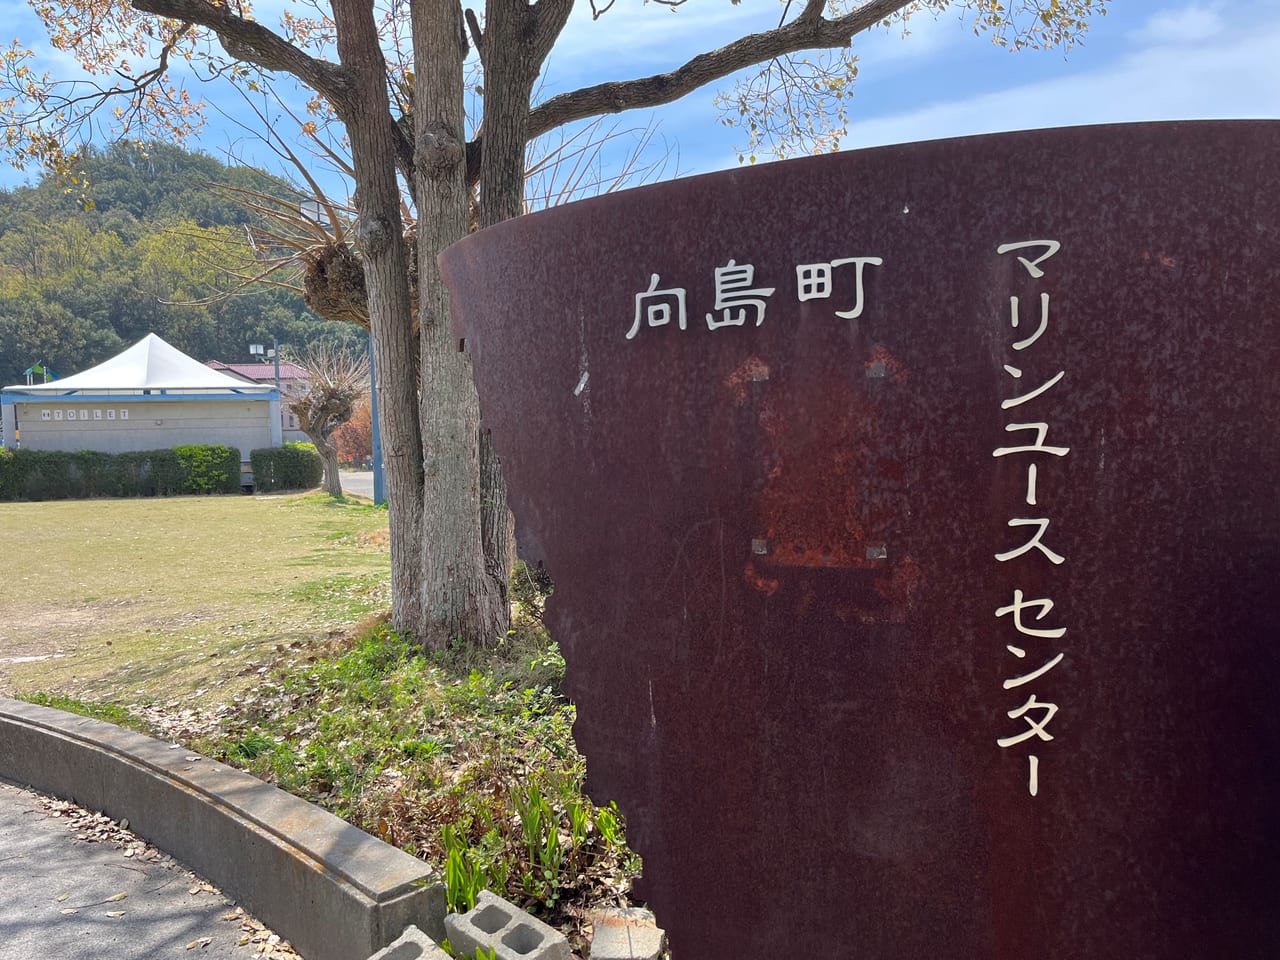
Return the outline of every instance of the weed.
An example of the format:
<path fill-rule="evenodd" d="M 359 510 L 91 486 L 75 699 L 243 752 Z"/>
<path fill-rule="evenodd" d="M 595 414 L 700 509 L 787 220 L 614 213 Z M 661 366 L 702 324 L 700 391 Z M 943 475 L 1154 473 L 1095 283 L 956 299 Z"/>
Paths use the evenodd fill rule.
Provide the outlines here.
<path fill-rule="evenodd" d="M 265 735 L 258 732 L 250 732 L 234 743 L 228 749 L 228 755 L 242 760 L 254 760 L 263 753 L 273 749 L 277 746 L 276 741 Z"/>
<path fill-rule="evenodd" d="M 18 696 L 18 699 L 31 703 L 48 707 L 107 722 L 148 734 L 153 732 L 145 720 L 132 714 L 125 707 L 111 703 L 98 703 L 88 702 L 68 696 L 53 694 L 35 693 Z"/>
<path fill-rule="evenodd" d="M 513 568 L 509 581 L 509 592 L 513 601 L 519 604 L 529 614 L 540 621 L 546 601 L 553 591 L 554 585 L 543 568 L 530 566 L 523 561 L 518 561 Z"/>
<path fill-rule="evenodd" d="M 474 908 L 477 894 L 485 887 L 485 878 L 482 871 L 475 862 L 465 836 L 455 824 L 445 824 L 442 828 L 442 842 L 445 852 L 445 863 L 444 872 L 448 908 L 450 912 L 465 913 Z"/>
<path fill-rule="evenodd" d="M 496 948 L 488 948 L 478 947 L 474 955 L 474 960 L 498 960 Z M 440 945 L 445 952 L 451 957 L 458 957 L 460 956 L 455 947 L 446 939 Z M 472 958 L 463 958 L 463 960 L 472 960 Z"/>
<path fill-rule="evenodd" d="M 261 684 L 254 697 L 241 706 L 218 743 L 209 745 L 214 754 L 333 809 L 361 827 L 442 866 L 450 910 L 470 910 L 480 889 L 489 889 L 553 922 L 600 900 L 624 897 L 637 859 L 627 850 L 617 808 L 596 808 L 583 794 L 585 763 L 572 742 L 573 708 L 549 679 L 563 662 L 544 632 L 484 653 L 448 651 L 427 656 L 382 623 L 376 623 L 328 655 L 298 664 Z"/>

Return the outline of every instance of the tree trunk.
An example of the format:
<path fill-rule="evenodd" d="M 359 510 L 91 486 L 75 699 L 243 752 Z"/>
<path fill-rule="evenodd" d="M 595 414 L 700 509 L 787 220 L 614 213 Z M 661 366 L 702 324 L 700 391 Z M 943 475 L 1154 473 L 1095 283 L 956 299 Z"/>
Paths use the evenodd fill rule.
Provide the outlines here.
<path fill-rule="evenodd" d="M 536 65 L 530 78 L 527 33 L 537 15 L 524 0 L 491 0 L 486 5 L 484 56 L 486 91 L 484 122 L 485 145 L 481 160 L 480 227 L 488 227 L 523 213 L 525 150 L 525 123 Z M 488 432 L 482 429 L 478 438 L 483 483 L 482 520 L 483 542 L 487 569 L 505 603 L 508 593 L 508 577 L 514 561 L 514 539 L 503 469 Z"/>
<path fill-rule="evenodd" d="M 509 627 L 509 577 L 515 558 L 514 523 L 507 499 L 507 490 L 500 460 L 493 445 L 490 433 L 481 425 L 477 439 L 480 459 L 481 521 L 482 547 L 486 571 L 501 599 L 507 612 L 507 619 L 502 626 L 504 633 Z"/>
<path fill-rule="evenodd" d="M 363 262 L 374 345 L 374 360 L 379 400 L 379 425 L 383 447 L 390 514 L 390 549 L 392 565 L 392 626 L 415 635 L 423 634 L 422 495 L 422 444 L 417 413 L 416 348 L 397 182 L 395 136 L 386 85 L 387 77 L 371 0 L 332 0 L 339 57 L 354 79 L 355 90 L 351 103 L 336 104 L 350 138 L 357 193 L 358 229 L 355 243 Z"/>
<path fill-rule="evenodd" d="M 523 0 L 489 0 L 486 7 L 483 59 L 486 89 L 484 121 L 484 146 L 481 158 L 480 227 L 488 227 L 523 214 L 528 113 L 532 92 L 541 64 L 567 19 L 572 3 L 530 5 Z M 487 430 L 482 432 L 479 440 L 483 497 L 482 524 L 486 562 L 505 602 L 508 592 L 508 577 L 514 561 L 515 542 L 502 467 Z"/>
<path fill-rule="evenodd" d="M 343 497 L 339 469 L 337 445 L 330 440 L 323 443 L 314 443 L 323 461 L 324 467 L 324 475 L 323 484 L 326 493 L 332 497 L 339 498 Z"/>
<path fill-rule="evenodd" d="M 418 635 L 426 647 L 440 648 L 459 636 L 470 642 L 492 642 L 505 633 L 509 618 L 505 599 L 487 570 L 482 543 L 480 462 L 478 446 L 479 410 L 469 359 L 449 329 L 448 297 L 435 259 L 441 250 L 467 233 L 470 196 L 466 179 L 463 62 L 466 55 L 462 11 L 457 0 L 415 0 L 411 7 L 415 62 L 415 191 L 419 217 L 418 278 L 421 355 L 421 425 L 423 441 L 425 541 L 423 594 L 424 628 Z"/>

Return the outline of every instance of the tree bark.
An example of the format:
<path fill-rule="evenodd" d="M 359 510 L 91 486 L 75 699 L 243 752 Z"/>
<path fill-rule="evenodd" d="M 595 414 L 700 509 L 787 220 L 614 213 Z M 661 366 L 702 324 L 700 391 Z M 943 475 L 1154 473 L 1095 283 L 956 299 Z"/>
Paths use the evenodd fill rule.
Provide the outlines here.
<path fill-rule="evenodd" d="M 484 122 L 487 149 L 482 159 L 479 221 L 482 229 L 523 213 L 525 145 L 525 121 L 537 67 L 529 68 L 531 58 L 526 37 L 536 21 L 536 14 L 524 0 L 489 0 L 486 6 L 485 39 L 481 53 L 485 73 L 486 95 Z M 514 540 L 506 487 L 499 458 L 488 431 L 481 426 L 477 436 L 482 478 L 482 539 L 487 570 L 505 603 L 508 596 L 508 577 L 514 561 Z"/>
<path fill-rule="evenodd" d="M 355 87 L 354 106 L 338 110 L 350 138 L 357 193 L 358 226 L 356 246 L 364 267 L 374 345 L 374 360 L 379 399 L 378 407 L 390 508 L 390 548 L 392 567 L 392 625 L 397 629 L 420 636 L 424 628 L 422 597 L 422 441 L 417 417 L 416 344 L 399 205 L 400 193 L 396 178 L 397 135 L 387 93 L 387 77 L 371 0 L 332 0 L 339 56 Z"/>
<path fill-rule="evenodd" d="M 491 643 L 506 632 L 509 616 L 504 596 L 486 568 L 482 538 L 480 461 L 478 448 L 479 410 L 469 359 L 449 331 L 448 297 L 436 260 L 439 251 L 467 234 L 470 198 L 466 175 L 463 65 L 466 52 L 462 9 L 457 0 L 412 0 L 411 11 L 415 64 L 415 192 L 419 216 L 418 259 L 419 324 L 421 351 L 421 419 L 424 448 L 424 506 L 425 526 L 423 596 L 424 627 L 417 635 L 425 647 L 440 648 L 460 637 L 470 642 Z"/>
<path fill-rule="evenodd" d="M 330 497 L 341 498 L 343 494 L 339 469 L 337 444 L 328 442 L 323 445 L 315 444 L 324 464 L 324 485 L 325 491 Z"/>
<path fill-rule="evenodd" d="M 543 61 L 563 28 L 572 9 L 572 0 L 543 0 L 535 6 L 523 0 L 488 0 L 481 55 L 486 80 L 484 131 L 485 150 L 481 158 L 480 227 L 488 227 L 523 214 L 527 127 L 532 92 Z M 515 557 L 514 532 L 500 460 L 487 430 L 481 430 L 478 438 L 482 485 L 482 534 L 486 565 L 505 604 L 508 596 L 508 579 Z"/>

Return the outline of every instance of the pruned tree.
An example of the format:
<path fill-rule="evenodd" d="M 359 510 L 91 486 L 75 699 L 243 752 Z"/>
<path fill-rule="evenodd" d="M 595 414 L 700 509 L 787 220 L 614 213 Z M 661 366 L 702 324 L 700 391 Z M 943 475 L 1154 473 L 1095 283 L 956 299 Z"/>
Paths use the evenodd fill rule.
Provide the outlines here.
<path fill-rule="evenodd" d="M 341 498 L 343 494 L 339 472 L 338 445 L 334 433 L 354 416 L 357 406 L 369 389 L 369 367 L 367 357 L 318 343 L 311 346 L 294 360 L 307 374 L 305 383 L 301 389 L 284 397 L 285 406 L 297 418 L 300 428 L 314 444 L 324 463 L 324 488 L 329 495 Z"/>
<path fill-rule="evenodd" d="M 485 227 L 521 214 L 528 143 L 587 118 L 664 104 L 746 71 L 746 78 L 720 101 L 730 121 L 746 123 L 750 151 L 832 145 L 844 127 L 844 105 L 856 65 L 849 49 L 856 34 L 923 10 L 966 10 L 973 27 L 1007 46 L 1070 46 L 1105 0 L 786 0 L 776 28 L 749 34 L 652 75 L 599 83 L 538 101 L 533 93 L 544 64 L 569 20 L 575 0 L 485 0 L 482 11 L 464 9 L 461 0 L 398 0 L 379 10 L 373 0 L 330 0 L 327 13 L 307 19 L 287 9 L 276 29 L 253 18 L 238 0 L 32 0 L 55 45 L 105 82 L 71 87 L 32 73 L 28 50 L 16 45 L 0 54 L 0 104 L 11 154 L 75 175 L 74 145 L 104 108 L 116 117 L 116 135 L 191 135 L 202 110 L 170 68 L 178 62 L 225 82 L 261 85 L 286 74 L 310 88 L 317 118 L 331 116 L 343 126 L 352 158 L 358 210 L 354 232 L 372 329 L 391 518 L 393 624 L 435 647 L 459 637 L 482 643 L 504 633 L 508 620 L 506 577 L 511 564 L 506 503 L 499 462 L 481 427 L 469 360 L 449 334 L 447 295 L 436 264 L 437 253 L 472 229 L 472 192 L 478 188 L 477 224 Z M 419 225 L 416 253 L 418 296 L 413 298 L 397 176 L 409 184 Z M 468 121 L 465 96 L 476 87 L 479 75 L 481 114 Z M 593 17 L 603 17 L 613 3 L 591 2 Z"/>

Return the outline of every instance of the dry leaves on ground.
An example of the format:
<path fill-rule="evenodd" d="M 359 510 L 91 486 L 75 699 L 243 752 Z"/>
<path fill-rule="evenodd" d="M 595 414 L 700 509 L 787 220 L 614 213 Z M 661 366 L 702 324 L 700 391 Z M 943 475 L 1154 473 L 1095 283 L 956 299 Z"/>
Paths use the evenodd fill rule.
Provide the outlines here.
<path fill-rule="evenodd" d="M 130 831 L 128 820 L 115 821 L 103 814 L 86 810 L 73 803 L 40 794 L 37 802 L 52 818 L 65 820 L 78 842 L 107 843 L 122 851 L 124 857 L 135 861 L 155 863 L 161 867 L 183 870 L 188 883 L 187 894 L 194 896 L 209 894 L 223 896 L 216 887 L 184 868 L 170 857 Z M 239 923 L 241 935 L 240 944 L 253 948 L 252 956 L 261 960 L 303 960 L 287 942 L 237 905 L 221 916 L 220 920 Z M 208 946 L 213 938 L 203 937 L 189 942 L 185 949 L 194 951 Z M 127 899 L 128 894 L 122 891 L 107 898 L 101 904 L 114 903 Z M 126 911 L 107 911 L 106 916 L 112 918 L 122 917 Z M 78 912 L 73 908 L 64 908 L 63 914 Z"/>

